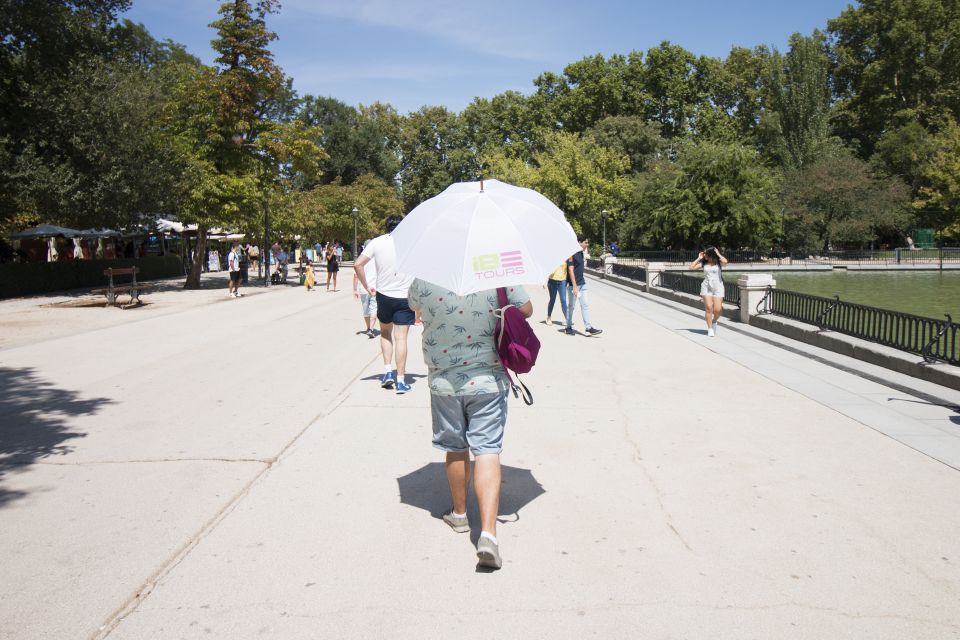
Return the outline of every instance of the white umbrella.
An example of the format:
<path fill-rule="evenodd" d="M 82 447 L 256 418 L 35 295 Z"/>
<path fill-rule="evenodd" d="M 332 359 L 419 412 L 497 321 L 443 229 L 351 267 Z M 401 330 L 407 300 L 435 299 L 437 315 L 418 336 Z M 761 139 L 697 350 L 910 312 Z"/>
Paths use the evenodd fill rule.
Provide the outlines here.
<path fill-rule="evenodd" d="M 437 196 L 425 201 L 410 212 L 392 234 L 396 248 L 398 271 L 444 287 L 459 295 L 505 286 L 542 283 L 557 266 L 580 248 L 574 231 L 559 208 L 544 196 L 532 190 L 491 180 L 453 184 Z"/>

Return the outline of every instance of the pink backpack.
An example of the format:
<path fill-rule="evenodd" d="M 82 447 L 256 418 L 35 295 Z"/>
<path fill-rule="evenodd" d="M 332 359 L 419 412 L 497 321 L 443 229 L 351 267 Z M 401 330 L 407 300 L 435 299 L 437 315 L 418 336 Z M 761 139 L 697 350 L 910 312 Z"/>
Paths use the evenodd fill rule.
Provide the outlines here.
<path fill-rule="evenodd" d="M 522 395 L 524 402 L 528 405 L 532 405 L 533 399 L 529 390 L 517 376 L 517 384 L 514 383 L 510 374 L 511 370 L 517 374 L 529 372 L 535 364 L 541 346 L 538 338 L 519 309 L 509 303 L 505 288 L 498 288 L 497 292 L 501 308 L 495 313 L 498 319 L 495 330 L 496 350 L 515 397 Z"/>

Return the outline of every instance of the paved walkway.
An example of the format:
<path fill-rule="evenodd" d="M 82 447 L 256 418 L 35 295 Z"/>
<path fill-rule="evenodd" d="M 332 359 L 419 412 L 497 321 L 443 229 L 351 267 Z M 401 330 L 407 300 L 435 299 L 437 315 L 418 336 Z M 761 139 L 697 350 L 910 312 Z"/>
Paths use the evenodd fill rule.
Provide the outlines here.
<path fill-rule="evenodd" d="M 478 533 L 455 535 L 437 517 L 448 505 L 440 454 L 429 446 L 428 393 L 421 377 L 407 397 L 381 390 L 375 380 L 381 369 L 376 342 L 353 333 L 363 326 L 351 294 L 283 288 L 238 300 L 222 298 L 154 316 L 144 307 L 136 320 L 0 349 L 0 638 L 107 638 L 111 639 L 392 637 L 645 638 L 960 638 L 960 476 L 954 456 L 959 426 L 956 392 L 890 376 L 892 388 L 754 338 L 747 327 L 724 326 L 715 340 L 700 334 L 701 323 L 683 310 L 597 282 L 591 287 L 594 321 L 606 331 L 600 338 L 571 337 L 537 324 L 545 348 L 530 382 L 537 401 L 532 408 L 513 401 L 506 442 L 501 537 L 506 566 L 496 574 L 476 573 L 472 544 Z M 414 331 L 410 372 L 425 375 Z M 536 319 L 543 315 L 544 294 L 535 290 Z"/>

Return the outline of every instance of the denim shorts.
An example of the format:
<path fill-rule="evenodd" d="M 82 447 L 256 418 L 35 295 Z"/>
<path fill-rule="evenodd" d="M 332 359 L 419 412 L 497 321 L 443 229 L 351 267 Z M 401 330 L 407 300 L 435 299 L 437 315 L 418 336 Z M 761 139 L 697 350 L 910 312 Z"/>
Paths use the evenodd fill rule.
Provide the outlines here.
<path fill-rule="evenodd" d="M 370 317 L 377 314 L 377 302 L 375 297 L 367 293 L 360 293 L 360 299 L 362 310 L 362 315 L 365 317 Z"/>
<path fill-rule="evenodd" d="M 433 447 L 448 452 L 460 453 L 469 450 L 475 455 L 497 454 L 501 452 L 505 425 L 507 416 L 507 392 L 463 396 L 442 396 L 431 393 L 431 407 L 433 431 Z"/>

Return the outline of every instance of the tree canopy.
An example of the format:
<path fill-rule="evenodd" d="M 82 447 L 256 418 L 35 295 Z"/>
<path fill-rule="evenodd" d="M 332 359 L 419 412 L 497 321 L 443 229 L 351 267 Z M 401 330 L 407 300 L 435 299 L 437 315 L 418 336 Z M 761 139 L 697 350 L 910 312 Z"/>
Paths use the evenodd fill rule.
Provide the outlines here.
<path fill-rule="evenodd" d="M 705 242 L 762 248 L 781 243 L 796 251 L 875 243 L 898 244 L 918 224 L 949 234 L 960 232 L 958 116 L 960 109 L 960 5 L 951 0 L 862 0 L 810 34 L 793 34 L 784 52 L 767 46 L 735 47 L 723 58 L 698 55 L 668 40 L 643 51 L 589 55 L 531 79 L 530 91 L 479 96 L 460 113 L 432 104 L 402 115 L 387 103 L 351 106 L 333 96 L 301 96 L 273 58 L 269 19 L 280 9 L 277 0 L 228 0 L 211 19 L 216 62 L 206 67 L 178 43 L 156 41 L 144 27 L 119 18 L 130 0 L 54 0 L 44 3 L 0 0 L 0 232 L 38 223 L 130 227 L 160 213 L 199 224 L 256 233 L 268 212 L 276 233 L 287 239 L 317 235 L 352 236 L 353 206 L 363 233 L 373 233 L 390 213 L 403 213 L 455 182 L 489 176 L 536 188 L 555 200 L 577 229 L 599 240 L 605 210 L 607 235 L 628 248 L 691 247 Z"/>

